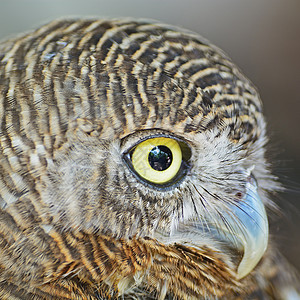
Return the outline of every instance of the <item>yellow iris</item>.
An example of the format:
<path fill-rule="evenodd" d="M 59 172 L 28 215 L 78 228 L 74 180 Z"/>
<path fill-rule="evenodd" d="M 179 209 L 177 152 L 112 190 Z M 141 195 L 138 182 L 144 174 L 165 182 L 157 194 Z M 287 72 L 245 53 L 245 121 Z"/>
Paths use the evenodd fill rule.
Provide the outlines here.
<path fill-rule="evenodd" d="M 180 168 L 182 160 L 182 152 L 179 143 L 175 140 L 170 138 L 160 137 L 155 138 L 151 138 L 144 141 L 137 145 L 133 153 L 131 158 L 133 167 L 138 174 L 143 178 L 150 182 L 158 184 L 163 184 L 173 179 L 177 174 Z"/>

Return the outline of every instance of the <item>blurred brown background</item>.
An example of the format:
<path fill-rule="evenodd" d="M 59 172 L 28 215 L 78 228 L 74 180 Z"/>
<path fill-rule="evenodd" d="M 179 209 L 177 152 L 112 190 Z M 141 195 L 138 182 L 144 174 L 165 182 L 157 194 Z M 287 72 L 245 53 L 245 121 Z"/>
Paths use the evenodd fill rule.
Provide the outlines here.
<path fill-rule="evenodd" d="M 273 228 L 273 233 L 288 258 L 300 271 L 300 138 L 300 0 L 294 0 L 178 0 L 80 0 L 0 0 L 0 39 L 25 31 L 32 29 L 57 17 L 70 16 L 118 17 L 125 16 L 156 19 L 168 23 L 196 31 L 224 50 L 254 83 L 259 88 L 263 101 L 271 139 L 270 146 L 270 159 L 274 165 L 274 171 L 289 190 L 278 197 L 277 202 L 284 211 L 284 218 L 277 217 Z"/>

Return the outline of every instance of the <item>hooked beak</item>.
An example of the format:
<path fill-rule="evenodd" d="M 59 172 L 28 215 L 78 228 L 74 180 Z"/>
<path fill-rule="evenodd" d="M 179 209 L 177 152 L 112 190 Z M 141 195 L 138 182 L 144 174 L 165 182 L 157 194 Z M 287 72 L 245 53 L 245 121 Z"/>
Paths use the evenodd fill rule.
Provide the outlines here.
<path fill-rule="evenodd" d="M 268 242 L 268 221 L 264 205 L 258 193 L 256 184 L 253 179 L 247 183 L 246 187 L 247 191 L 244 198 L 240 201 L 231 207 L 229 207 L 230 213 L 225 213 L 224 216 L 226 219 L 226 224 L 219 222 L 213 225 L 217 230 L 218 234 L 226 241 L 243 254 L 243 256 L 237 268 L 237 278 L 240 279 L 244 277 L 251 272 L 260 260 L 267 248 Z"/>

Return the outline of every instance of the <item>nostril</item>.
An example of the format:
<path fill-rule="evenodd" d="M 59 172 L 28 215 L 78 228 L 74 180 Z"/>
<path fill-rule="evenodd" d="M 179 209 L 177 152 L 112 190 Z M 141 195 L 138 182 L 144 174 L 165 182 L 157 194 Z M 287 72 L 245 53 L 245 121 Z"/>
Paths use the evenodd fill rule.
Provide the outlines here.
<path fill-rule="evenodd" d="M 242 192 L 238 192 L 235 194 L 237 198 L 241 199 L 243 197 L 243 193 Z"/>

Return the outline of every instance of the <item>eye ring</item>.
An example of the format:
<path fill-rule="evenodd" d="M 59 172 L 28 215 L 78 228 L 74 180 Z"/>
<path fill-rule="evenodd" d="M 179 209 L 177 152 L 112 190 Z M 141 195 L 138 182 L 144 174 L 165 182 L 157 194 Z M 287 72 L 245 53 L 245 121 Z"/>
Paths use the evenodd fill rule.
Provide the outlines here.
<path fill-rule="evenodd" d="M 132 166 L 136 173 L 141 177 L 151 183 L 162 185 L 172 180 L 176 176 L 179 171 L 181 167 L 182 161 L 182 153 L 181 148 L 179 144 L 175 139 L 164 137 L 157 137 L 153 138 L 150 138 L 142 142 L 135 147 L 132 152 L 131 156 L 131 160 Z"/>

